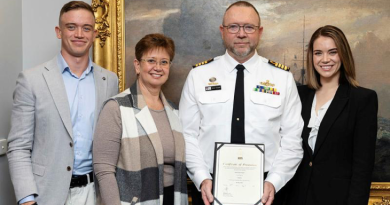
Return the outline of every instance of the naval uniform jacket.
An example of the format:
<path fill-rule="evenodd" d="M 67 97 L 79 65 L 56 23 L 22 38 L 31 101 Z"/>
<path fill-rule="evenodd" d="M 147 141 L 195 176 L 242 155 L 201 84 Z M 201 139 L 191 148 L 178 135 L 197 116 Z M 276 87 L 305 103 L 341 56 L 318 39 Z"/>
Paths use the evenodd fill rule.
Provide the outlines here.
<path fill-rule="evenodd" d="M 303 126 L 303 121 L 300 115 L 301 106 L 296 87 L 292 74 L 269 63 L 269 61 L 256 53 L 253 57 L 244 63 L 245 117 L 245 143 L 265 143 L 265 171 L 270 171 L 266 180 L 272 183 L 277 191 L 293 176 L 303 156 L 301 133 Z M 198 189 L 203 179 L 211 179 L 210 175 L 213 171 L 214 150 L 215 142 L 230 142 L 231 136 L 231 126 L 236 76 L 237 71 L 235 67 L 239 64 L 228 53 L 224 55 L 216 58 L 212 62 L 196 67 L 190 71 L 183 89 L 180 102 L 179 113 L 183 127 L 183 132 L 186 143 L 186 154 L 188 174 Z M 279 93 L 269 94 L 254 90 L 259 85 L 271 88 Z"/>
<path fill-rule="evenodd" d="M 327 205 L 331 204 L 338 205 L 367 205 L 369 196 L 371 177 L 374 164 L 375 147 L 377 128 L 377 120 L 378 102 L 377 95 L 374 91 L 360 87 L 356 88 L 346 84 L 341 84 L 338 89 L 320 125 L 314 152 L 314 154 L 309 146 L 308 141 L 310 130 L 307 126 L 310 120 L 312 103 L 315 95 L 315 90 L 310 89 L 306 86 L 302 86 L 298 87 L 299 94 L 302 102 L 302 116 L 305 123 L 302 135 L 303 141 L 304 156 L 295 176 L 291 182 L 292 185 L 288 202 L 289 205 Z"/>

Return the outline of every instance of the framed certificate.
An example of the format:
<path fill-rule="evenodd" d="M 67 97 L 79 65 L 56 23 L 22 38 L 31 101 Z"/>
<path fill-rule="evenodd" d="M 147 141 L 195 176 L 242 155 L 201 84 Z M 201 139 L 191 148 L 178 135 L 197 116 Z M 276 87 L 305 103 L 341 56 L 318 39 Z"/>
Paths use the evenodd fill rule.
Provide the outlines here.
<path fill-rule="evenodd" d="M 215 144 L 214 167 L 213 193 L 214 197 L 214 205 L 256 205 L 261 204 L 261 198 L 263 193 L 264 173 L 264 154 L 265 148 L 264 144 L 236 144 L 216 142 Z"/>

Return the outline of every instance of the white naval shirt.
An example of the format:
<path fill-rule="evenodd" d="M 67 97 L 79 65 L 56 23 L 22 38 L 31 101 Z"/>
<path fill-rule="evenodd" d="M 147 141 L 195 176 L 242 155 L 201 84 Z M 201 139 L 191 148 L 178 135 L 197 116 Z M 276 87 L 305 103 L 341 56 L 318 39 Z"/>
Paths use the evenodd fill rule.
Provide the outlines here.
<path fill-rule="evenodd" d="M 301 117 L 301 104 L 293 77 L 291 73 L 278 68 L 268 63 L 268 60 L 256 54 L 244 64 L 245 68 L 244 72 L 245 106 L 245 143 L 265 143 L 265 171 L 269 172 L 266 180 L 272 183 L 278 192 L 293 176 L 303 156 L 301 134 L 304 123 Z M 214 150 L 215 142 L 230 142 L 231 134 L 231 125 L 236 77 L 237 72 L 235 68 L 239 63 L 226 52 L 223 56 L 214 58 L 213 62 L 192 69 L 188 76 L 182 92 L 180 103 L 179 112 L 183 127 L 183 132 L 186 143 L 186 162 L 189 176 L 198 188 L 203 180 L 210 179 L 213 171 Z M 253 91 L 256 86 L 267 81 L 275 86 L 280 95 L 269 94 Z M 222 86 L 220 90 L 206 91 L 206 87 L 211 84 Z M 211 83 L 213 77 L 217 79 Z"/>

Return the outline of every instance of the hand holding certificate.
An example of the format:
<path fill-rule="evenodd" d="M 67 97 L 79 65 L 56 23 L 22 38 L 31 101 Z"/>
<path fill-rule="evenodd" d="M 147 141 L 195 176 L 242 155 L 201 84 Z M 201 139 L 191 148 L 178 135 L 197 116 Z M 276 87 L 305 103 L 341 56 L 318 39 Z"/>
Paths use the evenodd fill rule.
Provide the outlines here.
<path fill-rule="evenodd" d="M 214 177 L 213 186 L 214 204 L 222 205 L 254 205 L 261 204 L 261 199 L 263 191 L 264 175 L 264 144 L 233 144 L 216 142 L 215 150 L 214 169 Z"/>

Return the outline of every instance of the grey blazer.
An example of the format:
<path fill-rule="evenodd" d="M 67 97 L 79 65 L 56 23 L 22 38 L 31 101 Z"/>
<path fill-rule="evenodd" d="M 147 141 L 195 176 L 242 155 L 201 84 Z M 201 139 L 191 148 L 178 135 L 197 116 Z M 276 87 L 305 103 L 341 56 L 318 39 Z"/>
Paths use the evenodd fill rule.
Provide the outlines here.
<path fill-rule="evenodd" d="M 35 194 L 39 196 L 35 199 L 39 205 L 64 205 L 68 192 L 71 179 L 74 158 L 72 124 L 70 114 L 70 110 L 63 78 L 57 64 L 57 56 L 45 63 L 30 69 L 22 71 L 18 77 L 13 97 L 14 100 L 11 121 L 11 130 L 8 137 L 9 145 L 8 156 L 10 172 L 12 181 L 15 191 L 17 201 L 29 195 Z M 103 102 L 118 93 L 118 79 L 115 74 L 93 63 L 94 70 L 93 71 L 94 76 L 96 97 L 95 124 L 99 115 Z"/>

